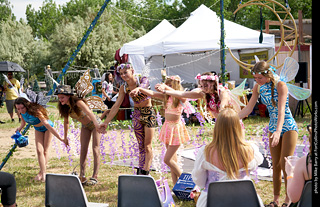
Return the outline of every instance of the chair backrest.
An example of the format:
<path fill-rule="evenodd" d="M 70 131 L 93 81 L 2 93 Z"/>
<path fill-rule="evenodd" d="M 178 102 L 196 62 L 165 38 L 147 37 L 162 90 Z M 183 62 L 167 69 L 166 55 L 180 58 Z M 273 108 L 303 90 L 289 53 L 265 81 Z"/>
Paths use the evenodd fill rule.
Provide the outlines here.
<path fill-rule="evenodd" d="M 228 206 L 247 207 L 259 207 L 260 205 L 258 197 L 254 186 L 252 180 L 230 180 L 226 181 L 221 181 L 210 183 L 209 186 L 207 196 L 207 207 L 224 207 Z"/>
<path fill-rule="evenodd" d="M 300 200 L 298 204 L 298 207 L 311 207 L 312 205 L 312 181 L 308 181 L 304 186 Z"/>
<path fill-rule="evenodd" d="M 159 193 L 154 179 L 152 177 L 139 175 L 120 175 L 118 178 L 118 207 L 129 207 L 133 206 L 146 207 L 162 207 L 162 203 L 160 199 Z"/>
<path fill-rule="evenodd" d="M 56 174 L 46 174 L 45 198 L 45 206 L 50 207 L 56 206 L 63 207 L 71 207 L 69 206 L 78 207 L 86 207 L 88 202 L 85 193 L 78 177 L 74 175 Z"/>

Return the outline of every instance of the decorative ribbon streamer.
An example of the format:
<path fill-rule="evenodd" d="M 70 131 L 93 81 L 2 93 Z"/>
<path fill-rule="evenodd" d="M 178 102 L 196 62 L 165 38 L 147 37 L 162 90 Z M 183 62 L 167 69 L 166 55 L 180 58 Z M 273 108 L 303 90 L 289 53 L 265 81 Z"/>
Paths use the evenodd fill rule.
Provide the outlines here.
<path fill-rule="evenodd" d="M 57 79 L 57 81 L 55 82 L 59 83 L 64 75 L 65 75 L 70 66 L 74 60 L 76 56 L 84 44 L 90 34 L 94 28 L 97 23 L 97 22 L 104 11 L 110 0 L 105 0 L 104 4 L 103 4 L 95 18 L 90 25 L 85 34 L 70 58 L 65 66 L 62 70 L 62 72 Z M 13 152 L 18 145 L 16 144 L 15 143 L 7 155 L 3 160 L 2 164 L 0 166 L 0 170 L 1 170 L 10 157 L 13 153 Z M 57 86 L 58 85 L 54 84 L 52 89 L 49 91 L 47 95 L 52 95 L 54 91 Z M 21 135 L 23 135 L 26 133 L 30 126 L 30 124 L 28 124 L 25 128 Z"/>
<path fill-rule="evenodd" d="M 65 75 L 70 66 L 74 60 L 76 56 L 84 44 L 90 34 L 94 28 L 97 23 L 97 22 L 104 11 L 106 7 L 110 0 L 106 0 L 100 9 L 98 13 L 95 18 L 90 25 L 82 39 L 78 45 L 76 49 L 71 56 L 65 66 L 62 70 L 62 73 L 58 76 L 57 81 L 59 83 L 64 75 Z M 56 87 L 56 86 L 54 83 L 53 89 L 50 90 L 47 95 L 51 95 L 54 91 Z"/>

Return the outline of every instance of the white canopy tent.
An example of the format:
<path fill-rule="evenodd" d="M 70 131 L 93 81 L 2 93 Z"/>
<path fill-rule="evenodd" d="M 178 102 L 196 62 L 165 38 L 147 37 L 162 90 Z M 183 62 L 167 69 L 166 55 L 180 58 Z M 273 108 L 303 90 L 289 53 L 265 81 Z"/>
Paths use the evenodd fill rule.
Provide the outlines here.
<path fill-rule="evenodd" d="M 176 29 L 173 25 L 166 20 L 164 18 L 159 24 L 146 34 L 143 36 L 135 40 L 125 44 L 123 46 L 120 50 L 120 57 L 124 54 L 128 54 L 128 61 L 132 63 L 134 68 L 136 71 L 136 73 L 141 73 L 142 69 L 145 65 L 144 52 L 144 47 L 153 44 L 166 36 Z"/>
<path fill-rule="evenodd" d="M 144 54 L 150 64 L 150 76 L 155 78 L 154 82 L 158 82 L 161 76 L 160 71 L 164 64 L 163 59 L 165 55 L 165 63 L 168 75 L 179 75 L 186 82 L 195 83 L 194 77 L 199 73 L 210 71 L 220 72 L 220 18 L 210 9 L 203 5 L 199 6 L 185 22 L 171 33 L 154 44 L 144 47 Z M 274 35 L 267 34 L 263 34 L 263 41 L 260 45 L 259 40 L 260 32 L 253 30 L 227 20 L 225 20 L 225 45 L 232 50 L 237 58 L 239 58 L 239 53 L 263 51 L 269 51 L 269 58 L 273 54 L 275 45 L 274 40 Z M 239 67 L 228 52 L 226 54 L 226 68 L 230 75 L 231 80 L 235 80 L 239 83 L 241 80 L 239 74 Z"/>

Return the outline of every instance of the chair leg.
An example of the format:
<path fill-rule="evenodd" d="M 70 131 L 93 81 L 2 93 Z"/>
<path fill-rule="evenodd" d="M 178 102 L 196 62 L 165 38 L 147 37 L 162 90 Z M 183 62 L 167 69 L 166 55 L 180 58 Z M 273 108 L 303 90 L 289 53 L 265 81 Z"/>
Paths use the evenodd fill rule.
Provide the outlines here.
<path fill-rule="evenodd" d="M 142 173 L 140 168 L 137 168 L 137 172 L 136 175 L 141 175 Z"/>
<path fill-rule="evenodd" d="M 149 171 L 144 171 L 146 170 L 141 169 L 141 174 L 144 175 L 149 175 Z"/>

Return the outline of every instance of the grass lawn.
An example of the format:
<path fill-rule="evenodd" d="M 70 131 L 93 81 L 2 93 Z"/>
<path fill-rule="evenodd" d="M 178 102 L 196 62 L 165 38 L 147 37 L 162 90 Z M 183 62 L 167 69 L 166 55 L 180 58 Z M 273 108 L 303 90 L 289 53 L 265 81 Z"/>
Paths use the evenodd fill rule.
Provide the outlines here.
<path fill-rule="evenodd" d="M 29 158 L 21 159 L 11 158 L 4 168 L 3 171 L 14 173 L 16 178 L 17 186 L 17 203 L 19 206 L 30 207 L 44 206 L 45 198 L 45 183 L 37 182 L 33 181 L 34 176 L 36 175 L 39 169 L 38 164 L 36 159 Z M 118 176 L 122 174 L 132 174 L 132 170 L 128 167 L 112 166 L 102 164 L 99 173 L 99 182 L 96 186 L 84 187 L 89 202 L 95 202 L 108 203 L 112 207 L 117 207 L 117 190 Z M 73 167 L 69 166 L 69 160 L 65 157 L 60 158 L 62 159 L 52 158 L 48 164 L 49 168 L 47 169 L 48 173 L 57 173 L 68 174 L 73 171 Z M 265 204 L 272 201 L 272 182 L 266 181 L 261 181 L 255 184 L 257 192 L 261 197 Z M 182 201 L 173 196 L 177 207 L 191 207 L 195 206 L 194 201 Z M 172 189 L 173 185 L 169 174 L 166 174 L 170 188 Z M 152 172 L 151 175 L 156 179 L 154 180 L 160 179 L 159 174 Z M 284 195 L 284 186 L 281 189 L 281 194 Z M 93 172 L 90 167 L 86 172 Z M 75 170 L 79 173 L 79 167 Z M 80 163 L 77 159 L 75 162 Z"/>
<path fill-rule="evenodd" d="M 24 158 L 24 154 L 20 153 L 19 148 L 10 159 L 2 170 L 11 173 L 15 174 L 17 185 L 17 205 L 22 206 L 29 207 L 44 206 L 45 196 L 45 183 L 32 181 L 39 170 L 38 163 L 36 157 L 30 158 Z M 94 202 L 109 203 L 110 206 L 117 206 L 117 190 L 118 176 L 122 174 L 132 174 L 132 170 L 131 168 L 105 164 L 101 163 L 99 173 L 99 184 L 95 186 L 85 187 L 85 191 L 89 202 Z M 59 159 L 53 156 L 49 159 L 47 173 L 57 173 L 68 174 L 72 172 L 74 167 L 79 163 L 79 158 L 73 158 L 73 166 L 71 166 L 68 157 L 64 156 Z M 246 129 L 246 137 L 248 140 L 257 139 L 259 141 L 262 128 L 269 124 L 269 118 L 253 117 L 248 117 L 244 122 Z M 256 189 L 265 204 L 270 203 L 273 198 L 273 193 L 272 182 L 266 181 L 261 181 L 255 184 Z M 12 131 L 19 126 L 18 122 L 11 123 L 7 114 L 5 108 L 0 108 L 0 120 L 8 122 L 5 124 L 0 125 L 0 133 L 8 129 L 12 129 Z M 305 118 L 296 118 L 300 130 L 298 144 L 302 143 L 302 136 L 306 135 L 305 126 L 311 122 L 311 117 L 309 113 Z M 195 206 L 194 201 L 182 201 L 173 196 L 177 207 L 188 207 Z M 56 109 L 49 109 L 51 120 L 55 120 L 59 119 Z M 281 189 L 281 197 L 280 204 L 284 201 L 285 192 L 284 191 L 284 182 Z M 174 188 L 169 174 L 165 174 L 171 189 Z M 159 174 L 153 171 L 151 174 L 156 180 L 160 178 Z M 90 175 L 92 172 L 92 166 L 87 167 L 86 175 Z M 206 140 L 210 140 L 211 131 L 206 133 Z M 1 151 L 1 159 L 5 158 L 6 151 Z M 196 131 L 199 127 L 198 125 L 190 130 Z M 106 161 L 109 162 L 110 158 L 106 155 Z M 75 169 L 79 174 L 79 166 Z M 34 137 L 30 137 L 33 143 Z M 6 139 L 10 139 L 9 135 Z"/>

